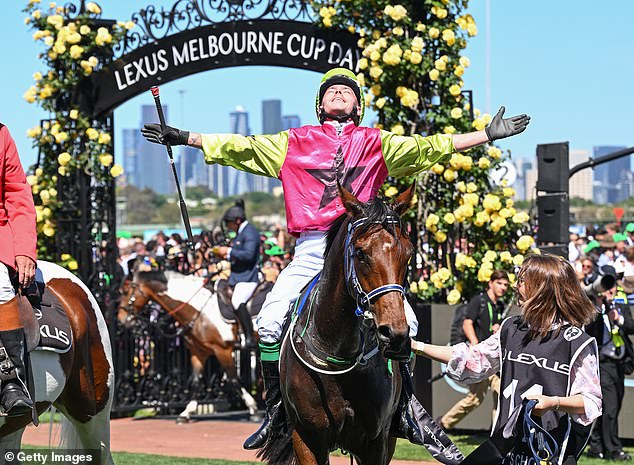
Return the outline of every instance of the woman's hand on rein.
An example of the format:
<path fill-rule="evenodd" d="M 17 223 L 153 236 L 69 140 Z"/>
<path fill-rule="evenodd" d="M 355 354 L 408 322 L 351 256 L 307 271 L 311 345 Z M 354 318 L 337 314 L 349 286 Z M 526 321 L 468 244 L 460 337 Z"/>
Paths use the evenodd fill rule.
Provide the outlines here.
<path fill-rule="evenodd" d="M 538 402 L 535 406 L 532 411 L 536 416 L 540 417 L 547 412 L 553 410 L 558 410 L 560 405 L 560 398 L 557 396 L 533 395 L 530 395 L 525 397 L 530 400 L 537 400 Z"/>

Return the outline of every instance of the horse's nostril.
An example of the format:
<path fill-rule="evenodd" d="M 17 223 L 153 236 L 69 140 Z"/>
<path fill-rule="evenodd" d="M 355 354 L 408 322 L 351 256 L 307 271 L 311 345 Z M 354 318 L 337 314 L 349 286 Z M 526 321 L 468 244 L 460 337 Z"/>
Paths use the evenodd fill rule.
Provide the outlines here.
<path fill-rule="evenodd" d="M 393 332 L 390 326 L 384 325 L 380 325 L 377 330 L 379 334 L 379 338 L 385 342 L 390 342 L 393 336 Z"/>

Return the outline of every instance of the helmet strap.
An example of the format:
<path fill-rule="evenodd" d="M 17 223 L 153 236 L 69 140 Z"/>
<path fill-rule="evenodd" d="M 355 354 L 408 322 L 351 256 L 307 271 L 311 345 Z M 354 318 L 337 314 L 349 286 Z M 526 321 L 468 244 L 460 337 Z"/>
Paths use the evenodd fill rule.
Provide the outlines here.
<path fill-rule="evenodd" d="M 358 108 L 354 107 L 351 112 L 343 115 L 336 115 L 324 112 L 321 106 L 320 109 L 319 118 L 320 124 L 323 124 L 327 118 L 334 120 L 340 123 L 347 121 L 351 119 L 356 126 L 360 125 L 359 124 L 359 116 L 357 113 L 357 109 Z"/>

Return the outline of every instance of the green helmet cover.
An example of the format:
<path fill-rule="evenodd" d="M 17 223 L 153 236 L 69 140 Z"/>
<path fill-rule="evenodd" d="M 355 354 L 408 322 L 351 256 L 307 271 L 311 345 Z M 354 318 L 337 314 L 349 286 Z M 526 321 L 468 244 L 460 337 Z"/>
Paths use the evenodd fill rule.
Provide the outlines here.
<path fill-rule="evenodd" d="M 359 124 L 362 121 L 365 108 L 365 102 L 363 93 L 359 82 L 354 72 L 346 68 L 334 68 L 325 73 L 322 78 L 320 84 L 316 97 L 316 114 L 318 119 L 320 119 L 321 110 L 320 109 L 321 101 L 325 92 L 330 86 L 338 84 L 345 85 L 351 88 L 357 98 L 359 106 L 361 110 L 358 120 Z"/>

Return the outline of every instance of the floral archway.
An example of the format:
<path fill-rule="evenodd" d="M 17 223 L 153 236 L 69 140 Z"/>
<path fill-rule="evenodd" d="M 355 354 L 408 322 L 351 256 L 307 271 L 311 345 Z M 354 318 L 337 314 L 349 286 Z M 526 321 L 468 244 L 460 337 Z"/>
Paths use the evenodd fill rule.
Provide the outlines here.
<path fill-rule="evenodd" d="M 93 119 L 80 111 L 78 94 L 85 79 L 111 62 L 118 46 L 135 27 L 134 21 L 118 22 L 101 19 L 101 8 L 93 2 L 62 6 L 31 0 L 26 7 L 26 23 L 34 30 L 33 39 L 42 43 L 44 70 L 34 73 L 35 83 L 26 92 L 25 99 L 41 106 L 51 114 L 50 118 L 29 131 L 40 156 L 29 177 L 38 211 L 39 252 L 41 257 L 60 262 L 72 269 L 82 268 L 104 256 L 103 247 L 114 247 L 114 178 L 122 174 L 122 167 L 113 161 L 111 117 Z M 468 0 L 406 0 L 393 3 L 382 0 L 317 0 L 310 2 L 296 0 L 297 8 L 312 7 L 314 22 L 321 27 L 342 29 L 358 35 L 358 45 L 362 52 L 359 77 L 367 90 L 366 103 L 378 113 L 378 126 L 399 134 L 455 133 L 483 129 L 492 117 L 472 107 L 470 91 L 464 90 L 463 74 L 469 71 L 470 59 L 463 54 L 468 40 L 478 33 L 474 18 L 467 12 Z M 414 181 L 419 185 L 416 210 L 411 219 L 412 229 L 420 249 L 411 290 L 421 298 L 455 303 L 468 298 L 482 287 L 494 269 L 514 270 L 533 249 L 532 238 L 527 235 L 529 216 L 514 207 L 514 190 L 503 183 L 495 184 L 490 176 L 510 155 L 497 146 L 489 145 L 453 155 L 447 165 L 438 165 L 416 179 L 388 180 L 382 191 L 389 198 L 404 186 Z M 77 256 L 77 239 L 86 238 L 98 247 L 93 255 Z M 181 0 L 174 3 L 200 7 L 199 0 Z M 228 10 L 245 2 L 224 0 Z M 82 220 L 82 207 L 96 213 Z M 79 195 L 88 195 L 86 200 L 69 201 Z M 84 194 L 77 193 L 78 186 L 84 186 Z"/>

